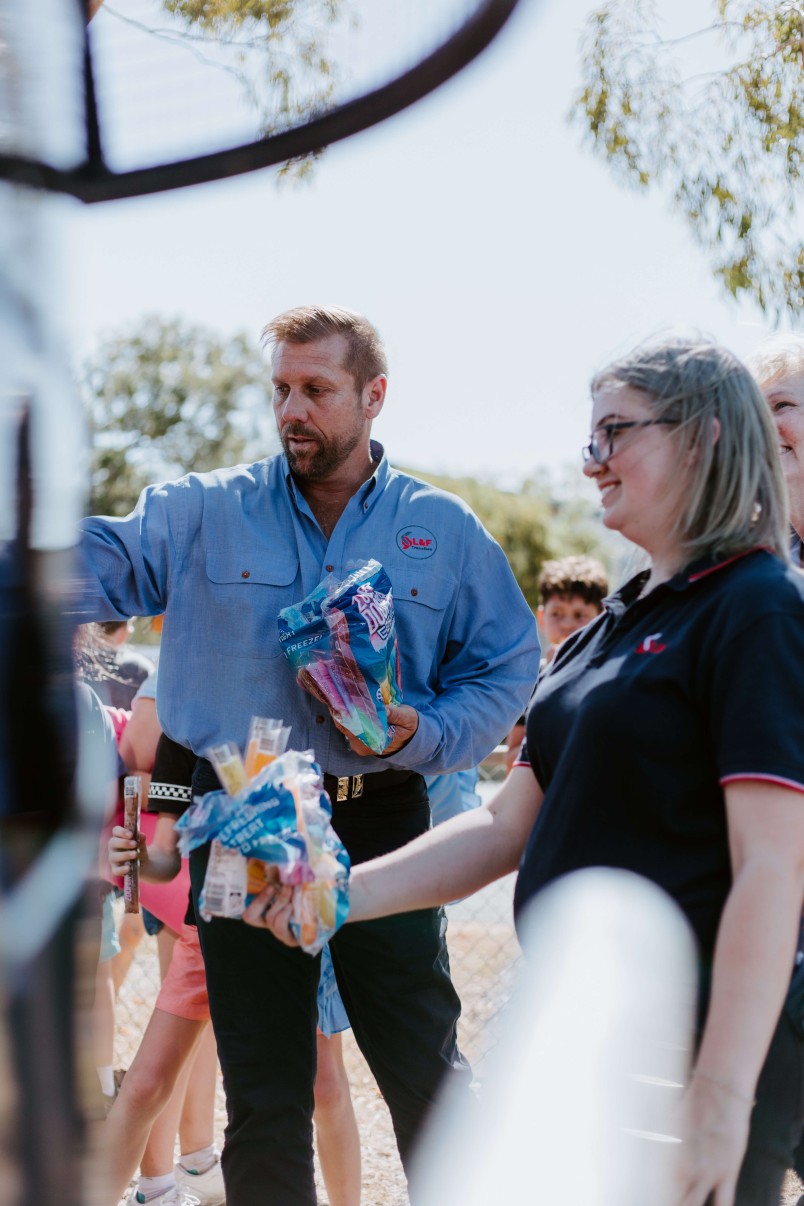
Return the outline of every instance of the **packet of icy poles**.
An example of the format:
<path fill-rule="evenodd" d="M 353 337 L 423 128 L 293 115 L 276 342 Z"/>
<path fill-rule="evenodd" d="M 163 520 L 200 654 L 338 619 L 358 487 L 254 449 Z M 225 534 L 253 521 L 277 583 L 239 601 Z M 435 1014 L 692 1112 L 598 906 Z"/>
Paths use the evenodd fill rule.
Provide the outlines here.
<path fill-rule="evenodd" d="M 198 904 L 202 917 L 239 917 L 250 900 L 268 884 L 280 882 L 296 887 L 290 926 L 305 950 L 316 954 L 344 920 L 348 909 L 348 856 L 331 826 L 331 805 L 323 789 L 321 774 L 311 752 L 288 751 L 263 768 L 234 801 L 222 792 L 209 793 L 189 808 L 176 827 L 181 830 L 180 847 L 184 851 L 213 839 L 205 882 Z"/>
<path fill-rule="evenodd" d="M 375 753 L 382 754 L 390 740 L 386 707 L 402 702 L 392 589 L 388 576 L 378 560 L 358 563 L 343 580 L 329 574 L 304 600 L 280 611 L 278 618 L 280 644 L 302 687 L 325 704 L 337 721 Z"/>
<path fill-rule="evenodd" d="M 139 832 L 142 786 L 141 776 L 126 776 L 124 780 L 124 826 L 132 835 L 135 840 L 139 840 Z M 124 912 L 129 913 L 139 913 L 139 862 L 135 860 L 129 864 L 129 869 L 124 878 Z"/>

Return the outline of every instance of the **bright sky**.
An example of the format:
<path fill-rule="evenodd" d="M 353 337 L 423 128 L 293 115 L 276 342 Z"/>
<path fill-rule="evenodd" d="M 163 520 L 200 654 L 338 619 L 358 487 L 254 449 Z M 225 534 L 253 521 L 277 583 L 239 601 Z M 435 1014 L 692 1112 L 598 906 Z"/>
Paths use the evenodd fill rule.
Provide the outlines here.
<path fill-rule="evenodd" d="M 90 349 L 100 335 L 149 313 L 187 318 L 225 332 L 244 329 L 256 339 L 265 321 L 288 306 L 313 301 L 341 303 L 364 312 L 378 325 L 390 352 L 390 396 L 374 430 L 396 463 L 515 484 L 541 466 L 557 471 L 576 461 L 588 429 L 587 382 L 595 369 L 642 338 L 674 326 L 704 330 L 744 355 L 767 333 L 759 312 L 734 305 L 709 275 L 704 257 L 664 199 L 623 190 L 581 144 L 580 131 L 565 120 L 578 79 L 577 40 L 588 4 L 571 5 L 561 0 L 523 0 L 523 9 L 483 58 L 445 88 L 400 117 L 328 151 L 309 185 L 277 187 L 270 172 L 141 200 L 77 210 L 72 225 L 74 292 L 71 308 L 72 337 L 77 356 Z M 660 0 L 658 8 L 673 15 L 674 29 L 694 30 L 709 20 L 696 0 Z"/>

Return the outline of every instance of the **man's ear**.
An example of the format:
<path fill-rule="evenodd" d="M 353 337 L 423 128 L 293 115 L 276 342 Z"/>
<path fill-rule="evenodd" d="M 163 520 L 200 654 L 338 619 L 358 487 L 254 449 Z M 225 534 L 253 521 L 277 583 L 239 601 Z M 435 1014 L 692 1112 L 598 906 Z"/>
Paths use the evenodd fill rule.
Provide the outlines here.
<path fill-rule="evenodd" d="M 718 418 L 714 416 L 712 424 L 712 432 L 713 446 L 718 443 L 721 431 L 721 425 Z"/>
<path fill-rule="evenodd" d="M 366 416 L 370 420 L 376 418 L 381 411 L 384 403 L 387 389 L 387 378 L 384 374 L 380 374 L 367 383 L 363 392 L 364 405 Z"/>

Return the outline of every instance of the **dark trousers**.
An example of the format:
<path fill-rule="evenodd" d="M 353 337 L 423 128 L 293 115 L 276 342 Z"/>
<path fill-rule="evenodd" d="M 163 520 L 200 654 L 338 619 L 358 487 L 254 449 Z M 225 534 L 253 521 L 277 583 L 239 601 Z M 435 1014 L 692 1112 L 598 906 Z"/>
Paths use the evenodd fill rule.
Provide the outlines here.
<path fill-rule="evenodd" d="M 312 1123 L 319 960 L 284 946 L 269 934 L 237 921 L 217 919 L 205 923 L 199 916 L 199 931 L 206 967 L 211 1012 L 223 1074 L 228 1116 L 223 1162 L 228 1206 L 311 1206 L 316 1202 L 312 1158 Z M 461 1079 L 469 1092 L 471 1073 L 457 1046 L 456 1027 L 461 1006 L 450 979 L 443 910 L 429 910 L 343 927 L 330 944 L 337 980 L 358 1043 L 388 1103 L 403 1164 L 407 1167 L 414 1141 L 445 1073 Z M 384 794 L 334 805 L 333 823 L 355 863 L 401 845 L 429 827 L 429 806 L 423 779 L 414 775 L 409 782 Z M 191 855 L 192 892 L 197 901 L 209 854 L 206 846 Z M 195 790 L 209 790 L 206 782 L 194 783 Z"/>

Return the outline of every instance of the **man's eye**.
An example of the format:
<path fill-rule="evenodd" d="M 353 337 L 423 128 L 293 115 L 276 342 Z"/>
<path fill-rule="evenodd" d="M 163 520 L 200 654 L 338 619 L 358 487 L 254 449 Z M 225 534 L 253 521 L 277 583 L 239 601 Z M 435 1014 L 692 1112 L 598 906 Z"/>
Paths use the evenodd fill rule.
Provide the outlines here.
<path fill-rule="evenodd" d="M 786 401 L 780 401 L 773 404 L 773 413 L 778 414 L 792 407 L 793 403 Z"/>

